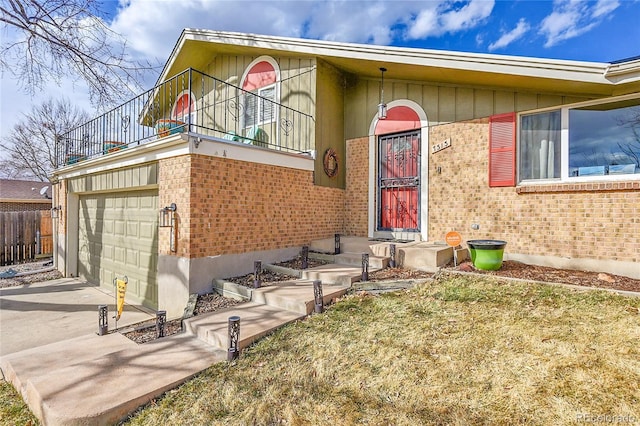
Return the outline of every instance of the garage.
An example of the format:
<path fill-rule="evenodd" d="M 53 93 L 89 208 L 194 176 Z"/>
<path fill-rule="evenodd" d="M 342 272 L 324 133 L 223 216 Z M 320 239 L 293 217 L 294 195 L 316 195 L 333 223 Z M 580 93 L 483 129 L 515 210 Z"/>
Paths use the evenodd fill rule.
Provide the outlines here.
<path fill-rule="evenodd" d="M 90 282 L 112 290 L 114 277 L 126 275 L 128 279 L 126 299 L 138 302 L 152 309 L 158 309 L 157 263 L 158 255 L 158 190 L 152 190 L 104 193 L 92 193 L 80 195 L 78 207 L 78 275 Z"/>

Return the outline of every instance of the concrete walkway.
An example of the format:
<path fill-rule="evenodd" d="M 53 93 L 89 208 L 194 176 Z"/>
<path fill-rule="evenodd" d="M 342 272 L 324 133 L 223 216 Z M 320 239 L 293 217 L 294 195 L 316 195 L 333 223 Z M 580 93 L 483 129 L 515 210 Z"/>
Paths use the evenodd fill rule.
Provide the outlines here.
<path fill-rule="evenodd" d="M 0 356 L 96 332 L 98 328 L 98 305 L 107 304 L 109 311 L 109 329 L 115 329 L 115 322 L 113 318 L 115 302 L 113 293 L 79 279 L 71 278 L 65 278 L 44 282 L 0 289 Z M 155 318 L 155 312 L 134 304 L 125 304 L 125 308 L 117 327 L 121 327 Z"/>
<path fill-rule="evenodd" d="M 11 307 L 8 319 L 19 328 L 19 318 L 35 327 L 40 322 L 37 341 L 47 335 L 48 322 L 42 324 L 38 318 L 41 312 L 64 312 L 84 323 L 84 314 L 92 315 L 91 325 L 84 334 L 78 334 L 80 326 L 70 338 L 63 334 L 47 338 L 47 344 L 15 352 L 9 352 L 0 358 L 0 368 L 6 380 L 12 383 L 21 394 L 35 415 L 46 425 L 100 425 L 113 424 L 149 401 L 192 377 L 215 363 L 227 360 L 227 319 L 235 314 L 241 317 L 240 347 L 244 348 L 259 338 L 285 324 L 303 318 L 310 313 L 314 306 L 313 286 L 309 280 L 298 280 L 267 287 L 254 291 L 260 295 L 258 302 L 249 302 L 185 320 L 185 332 L 139 345 L 118 333 L 111 333 L 105 336 L 97 336 L 97 303 L 90 291 L 100 291 L 95 288 L 89 288 L 76 280 L 61 281 L 46 290 L 47 283 L 17 288 L 7 293 L 1 292 L 2 310 Z M 344 294 L 349 287 L 344 285 L 323 285 L 324 299 L 326 303 Z M 2 332 L 8 342 L 19 339 L 11 336 L 14 331 L 6 332 L 3 319 Z M 133 312 L 125 312 L 122 317 L 133 316 Z M 150 319 L 146 313 L 143 320 Z M 20 333 L 27 331 L 25 325 Z"/>

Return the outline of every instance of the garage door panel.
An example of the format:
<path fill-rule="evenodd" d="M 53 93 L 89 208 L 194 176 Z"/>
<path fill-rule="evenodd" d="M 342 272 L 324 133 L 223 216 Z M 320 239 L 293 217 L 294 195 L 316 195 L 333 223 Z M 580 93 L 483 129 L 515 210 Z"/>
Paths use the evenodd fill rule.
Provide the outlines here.
<path fill-rule="evenodd" d="M 113 289 L 113 279 L 124 275 L 128 277 L 127 297 L 143 303 L 149 307 L 157 309 L 157 230 L 158 212 L 157 191 L 138 191 L 125 193 L 81 195 L 79 211 L 79 242 L 78 273 L 89 281 Z"/>

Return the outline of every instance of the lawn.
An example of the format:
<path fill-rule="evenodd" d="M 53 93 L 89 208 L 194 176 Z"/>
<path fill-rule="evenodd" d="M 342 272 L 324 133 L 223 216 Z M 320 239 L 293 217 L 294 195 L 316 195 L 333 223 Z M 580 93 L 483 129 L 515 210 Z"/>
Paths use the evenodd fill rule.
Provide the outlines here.
<path fill-rule="evenodd" d="M 324 312 L 283 328 L 242 353 L 237 363 L 216 365 L 132 415 L 127 425 L 187 424 L 328 425 L 368 424 L 377 425 L 511 425 L 515 424 L 548 425 L 595 423 L 640 424 L 640 298 L 626 298 L 599 291 L 577 292 L 553 286 L 502 281 L 494 278 L 444 275 L 437 280 L 406 291 L 376 297 L 365 294 L 349 295 Z M 17 400 L 1 404 L 1 424 L 24 424 L 29 421 Z M 2 400 L 8 397 L 7 384 L 0 386 Z M 19 421 L 6 407 L 11 407 L 25 420 Z"/>
<path fill-rule="evenodd" d="M 421 424 L 484 425 L 531 424 L 547 425 L 593 423 L 597 419 L 632 424 L 640 422 L 640 300 L 620 297 L 601 292 L 575 292 L 552 286 L 512 283 L 486 278 L 448 276 L 412 290 L 375 297 L 367 295 L 350 295 L 324 313 L 284 328 L 243 353 L 238 363 L 217 365 L 133 415 L 129 425 L 187 424 L 375 424 L 412 425 Z"/>

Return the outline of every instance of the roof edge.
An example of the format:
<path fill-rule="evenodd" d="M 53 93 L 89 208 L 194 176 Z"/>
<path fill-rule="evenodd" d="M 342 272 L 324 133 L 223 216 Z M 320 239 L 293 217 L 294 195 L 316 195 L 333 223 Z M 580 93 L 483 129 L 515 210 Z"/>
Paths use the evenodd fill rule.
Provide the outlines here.
<path fill-rule="evenodd" d="M 203 41 L 251 47 L 261 47 L 290 52 L 295 52 L 320 56 L 351 57 L 355 55 L 361 59 L 441 67 L 454 69 L 506 73 L 517 75 L 547 78 L 571 79 L 590 83 L 611 84 L 604 76 L 611 64 L 598 62 L 547 59 L 532 57 L 472 53 L 440 50 L 372 45 L 254 34 L 250 33 L 229 32 L 188 28 L 184 29 L 168 63 L 173 62 L 173 57 L 179 51 L 177 47 L 183 45 L 186 40 Z"/>

